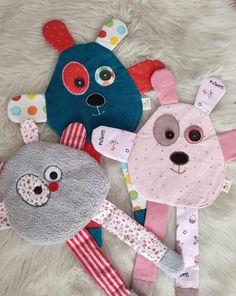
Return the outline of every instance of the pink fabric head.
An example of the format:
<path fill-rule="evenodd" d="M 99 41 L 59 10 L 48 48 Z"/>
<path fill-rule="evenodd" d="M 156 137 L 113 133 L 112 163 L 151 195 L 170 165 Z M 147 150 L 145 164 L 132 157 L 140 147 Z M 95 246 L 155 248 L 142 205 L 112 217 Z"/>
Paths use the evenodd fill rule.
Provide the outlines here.
<path fill-rule="evenodd" d="M 175 80 L 172 73 L 167 69 L 161 69 L 163 70 L 155 71 L 152 76 L 151 81 L 152 87 L 156 90 L 159 97 L 160 103 L 161 105 L 165 105 L 169 104 L 178 103 L 178 96 L 176 91 L 176 87 Z"/>
<path fill-rule="evenodd" d="M 136 189 L 142 193 L 148 200 L 164 203 L 175 206 L 202 207 L 209 205 L 215 200 L 221 190 L 225 177 L 225 162 L 217 136 L 209 115 L 193 105 L 179 103 L 161 106 L 158 109 L 139 132 L 136 137 L 128 162 L 128 168 L 131 180 Z"/>

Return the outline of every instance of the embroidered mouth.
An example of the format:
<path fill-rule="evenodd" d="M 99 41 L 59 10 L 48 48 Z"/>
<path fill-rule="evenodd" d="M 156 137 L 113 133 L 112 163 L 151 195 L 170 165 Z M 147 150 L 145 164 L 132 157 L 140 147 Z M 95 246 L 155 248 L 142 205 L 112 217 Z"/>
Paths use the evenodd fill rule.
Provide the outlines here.
<path fill-rule="evenodd" d="M 104 111 L 100 111 L 99 107 L 96 107 L 97 113 L 93 113 L 92 116 L 100 116 L 106 112 Z"/>
<path fill-rule="evenodd" d="M 182 174 L 186 172 L 186 170 L 181 171 L 181 166 L 178 166 L 178 170 L 176 170 L 172 168 L 171 169 L 172 171 L 178 174 Z"/>

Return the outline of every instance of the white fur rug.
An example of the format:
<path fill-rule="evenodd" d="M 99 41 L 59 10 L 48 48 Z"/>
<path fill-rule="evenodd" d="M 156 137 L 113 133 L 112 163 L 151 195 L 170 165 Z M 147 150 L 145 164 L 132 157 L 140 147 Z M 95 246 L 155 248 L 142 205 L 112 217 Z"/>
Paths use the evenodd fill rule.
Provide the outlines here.
<path fill-rule="evenodd" d="M 127 67 L 145 58 L 160 58 L 173 72 L 177 80 L 178 91 L 182 101 L 193 102 L 199 81 L 211 74 L 218 76 L 226 83 L 227 93 L 211 115 L 217 131 L 222 131 L 236 127 L 236 10 L 225 0 L 206 1 L 196 0 L 142 0 L 83 0 L 77 1 L 59 0 L 0 0 L 0 151 L 0 159 L 6 159 L 22 144 L 19 127 L 8 120 L 6 114 L 6 105 L 9 98 L 15 95 L 34 91 L 40 93 L 44 92 L 56 62 L 57 54 L 42 38 L 41 27 L 46 21 L 55 18 L 65 21 L 76 40 L 82 42 L 94 40 L 97 32 L 106 20 L 115 17 L 125 21 L 129 29 L 129 34 L 116 53 Z M 0 232 L 0 296 L 42 296 L 103 295 L 65 246 L 43 247 L 34 247 L 25 242 L 10 230 Z M 201 210 L 200 215 L 201 261 L 200 296 L 236 296 L 236 183 L 236 163 L 228 165 L 228 177 L 234 181 L 229 194 L 222 194 L 212 207 Z M 130 282 L 134 257 L 134 252 L 110 235 L 105 233 L 103 250 L 122 274 L 129 285 Z M 106 160 L 104 164 L 110 174 L 112 182 L 112 188 L 109 198 L 130 215 L 130 205 L 126 188 L 119 164 Z M 156 286 L 155 295 L 174 296 L 174 283 L 160 272 Z M 46 125 L 40 125 L 41 140 L 58 140 Z M 169 227 L 166 242 L 169 246 L 174 246 L 174 220 L 172 214 L 172 223 Z M 155 100 L 155 94 L 151 93 L 153 101 L 153 111 L 157 104 Z M 145 113 L 145 120 L 151 114 Z"/>

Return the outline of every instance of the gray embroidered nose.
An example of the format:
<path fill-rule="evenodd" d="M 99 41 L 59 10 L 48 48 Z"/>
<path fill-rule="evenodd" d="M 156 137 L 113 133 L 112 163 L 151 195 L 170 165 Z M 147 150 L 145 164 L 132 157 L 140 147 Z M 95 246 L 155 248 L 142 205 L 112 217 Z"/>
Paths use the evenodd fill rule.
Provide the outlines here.
<path fill-rule="evenodd" d="M 184 152 L 175 152 L 170 155 L 170 159 L 174 164 L 178 165 L 182 165 L 186 164 L 189 160 L 189 156 Z"/>
<path fill-rule="evenodd" d="M 93 93 L 89 95 L 86 100 L 87 104 L 92 107 L 100 107 L 105 104 L 105 100 L 106 101 L 103 95 L 97 93 Z"/>

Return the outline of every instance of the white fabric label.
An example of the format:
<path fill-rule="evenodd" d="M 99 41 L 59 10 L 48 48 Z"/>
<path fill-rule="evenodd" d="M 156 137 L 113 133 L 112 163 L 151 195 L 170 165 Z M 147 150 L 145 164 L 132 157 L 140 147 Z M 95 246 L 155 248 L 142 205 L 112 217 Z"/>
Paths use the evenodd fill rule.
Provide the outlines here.
<path fill-rule="evenodd" d="M 232 182 L 230 180 L 226 179 L 225 180 L 222 187 L 221 191 L 227 193 L 231 190 L 230 189 Z"/>
<path fill-rule="evenodd" d="M 144 112 L 146 110 L 151 110 L 151 102 L 149 97 L 142 97 L 142 104 Z"/>

